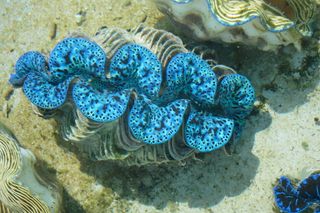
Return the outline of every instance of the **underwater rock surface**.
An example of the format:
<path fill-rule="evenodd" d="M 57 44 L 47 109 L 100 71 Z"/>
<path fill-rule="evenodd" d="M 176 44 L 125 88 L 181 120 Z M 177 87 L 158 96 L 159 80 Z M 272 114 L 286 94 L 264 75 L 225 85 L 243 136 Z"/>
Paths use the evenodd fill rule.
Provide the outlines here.
<path fill-rule="evenodd" d="M 206 61 L 193 53 L 187 51 L 179 38 L 168 32 L 147 27 L 139 26 L 130 33 L 116 28 L 102 28 L 93 39 L 100 43 L 101 47 L 94 42 L 82 37 L 70 37 L 59 42 L 51 52 L 49 58 L 47 67 L 45 58 L 41 53 L 32 51 L 26 53 L 19 58 L 15 67 L 15 73 L 10 76 L 9 82 L 15 87 L 22 87 L 25 95 L 38 109 L 41 114 L 46 117 L 54 116 L 61 124 L 60 134 L 65 140 L 84 145 L 94 159 L 105 160 L 126 159 L 126 163 L 141 165 L 152 162 L 159 163 L 174 160 L 182 160 L 198 152 L 210 152 L 224 146 L 227 142 L 234 143 L 238 140 L 245 123 L 245 119 L 252 110 L 255 99 L 255 91 L 247 78 L 241 75 L 233 73 L 230 68 L 225 67 L 225 72 L 215 73 L 215 66 L 211 67 Z"/>

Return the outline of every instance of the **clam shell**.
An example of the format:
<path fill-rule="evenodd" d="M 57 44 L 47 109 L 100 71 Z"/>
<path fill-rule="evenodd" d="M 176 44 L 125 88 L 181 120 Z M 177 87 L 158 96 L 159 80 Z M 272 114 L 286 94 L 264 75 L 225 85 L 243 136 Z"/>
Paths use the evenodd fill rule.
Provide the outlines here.
<path fill-rule="evenodd" d="M 205 40 L 220 41 L 230 43 L 242 43 L 248 45 L 253 45 L 264 50 L 274 50 L 280 45 L 294 44 L 299 50 L 300 46 L 300 38 L 303 36 L 310 36 L 312 32 L 309 25 L 315 10 L 315 4 L 313 0 L 281 0 L 279 1 L 269 0 L 178 0 L 154 0 L 160 11 L 169 16 L 178 26 L 182 24 L 182 28 L 186 35 L 190 35 L 199 40 Z"/>
<path fill-rule="evenodd" d="M 32 152 L 21 147 L 14 136 L 4 125 L 0 123 L 0 208 L 1 212 L 57 212 L 61 212 L 62 204 L 61 189 L 58 184 L 49 177 L 45 177 L 44 174 L 39 172 L 39 168 L 35 166 L 36 162 L 36 159 Z"/>

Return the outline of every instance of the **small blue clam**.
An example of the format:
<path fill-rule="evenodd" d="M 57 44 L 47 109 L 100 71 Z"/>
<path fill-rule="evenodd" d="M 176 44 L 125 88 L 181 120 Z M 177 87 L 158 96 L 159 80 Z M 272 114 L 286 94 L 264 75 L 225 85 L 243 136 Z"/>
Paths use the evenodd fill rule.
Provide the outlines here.
<path fill-rule="evenodd" d="M 276 205 L 278 206 L 281 211 L 291 213 L 301 212 L 305 210 L 314 204 L 320 204 L 320 174 L 312 174 L 301 182 L 296 189 L 291 182 L 289 178 L 283 176 L 279 179 L 279 183 L 274 187 L 274 192 Z M 315 212 L 319 211 L 319 205 L 315 211 Z"/>
<path fill-rule="evenodd" d="M 313 174 L 302 181 L 299 185 L 297 189 L 298 193 L 299 191 L 299 196 L 309 201 L 309 202 L 313 202 L 320 203 L 320 174 Z"/>

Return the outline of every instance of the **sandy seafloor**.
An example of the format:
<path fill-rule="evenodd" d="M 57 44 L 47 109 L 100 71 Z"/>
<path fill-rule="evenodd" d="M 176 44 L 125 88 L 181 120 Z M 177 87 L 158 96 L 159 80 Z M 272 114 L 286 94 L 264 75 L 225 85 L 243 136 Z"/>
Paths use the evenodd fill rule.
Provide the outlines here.
<path fill-rule="evenodd" d="M 222 48 L 216 53 L 219 61 L 235 68 L 251 80 L 256 89 L 258 102 L 257 107 L 249 118 L 241 140 L 232 156 L 225 155 L 223 151 L 219 150 L 207 155 L 202 162 L 190 160 L 183 166 L 175 163 L 158 166 L 151 166 L 125 168 L 111 162 L 93 162 L 78 154 L 74 146 L 60 141 L 57 135 L 57 126 L 54 120 L 44 120 L 33 113 L 30 104 L 19 88 L 10 96 L 11 87 L 7 82 L 9 74 L 13 71 L 14 64 L 20 55 L 29 50 L 37 50 L 48 54 L 57 42 L 72 32 L 79 31 L 91 35 L 101 26 L 116 26 L 129 29 L 143 22 L 147 25 L 168 30 L 174 29 L 171 23 L 146 0 L 102 0 L 86 1 L 82 0 L 64 1 L 0 0 L 0 121 L 10 127 L 23 145 L 33 151 L 37 157 L 47 165 L 63 186 L 64 207 L 66 212 L 274 212 L 272 185 L 280 175 L 289 175 L 295 178 L 305 177 L 308 173 L 320 168 L 320 74 L 320 42 L 320 18 L 313 25 L 315 32 L 313 38 L 305 39 L 302 52 L 296 52 L 292 47 L 282 48 L 277 54 L 273 52 L 263 52 L 252 48 L 230 45 Z M 54 24 L 57 28 L 54 34 Z"/>

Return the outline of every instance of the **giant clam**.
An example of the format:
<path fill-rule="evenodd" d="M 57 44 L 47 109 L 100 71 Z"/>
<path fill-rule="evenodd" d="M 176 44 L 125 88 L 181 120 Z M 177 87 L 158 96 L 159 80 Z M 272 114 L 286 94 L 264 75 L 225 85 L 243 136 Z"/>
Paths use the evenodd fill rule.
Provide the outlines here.
<path fill-rule="evenodd" d="M 32 152 L 21 147 L 13 134 L 4 125 L 0 123 L 0 212 L 37 212 L 42 213 L 57 212 L 61 212 L 61 206 L 62 199 L 59 185 L 50 178 L 46 177 L 40 167 L 36 163 L 36 159 Z"/>
<path fill-rule="evenodd" d="M 194 39 L 205 40 L 220 41 L 230 43 L 238 42 L 250 45 L 254 45 L 263 50 L 272 50 L 276 48 L 280 45 L 287 45 L 292 43 L 298 48 L 300 48 L 300 38 L 303 36 L 311 36 L 311 30 L 309 25 L 315 10 L 315 4 L 313 0 L 281 0 L 277 1 L 273 0 L 154 0 L 161 11 L 169 16 L 174 21 L 183 26 L 183 30 L 189 29 L 186 35 L 193 35 Z"/>
<path fill-rule="evenodd" d="M 129 165 L 141 165 L 149 163 L 159 163 L 174 160 L 182 160 L 192 156 L 199 152 L 210 152 L 238 139 L 246 118 L 252 109 L 255 98 L 255 91 L 247 78 L 222 65 L 210 65 L 205 60 L 186 49 L 179 38 L 168 32 L 143 26 L 139 26 L 130 32 L 116 28 L 101 28 L 92 39 L 81 35 L 74 35 L 59 42 L 50 54 L 47 65 L 46 58 L 41 53 L 32 51 L 26 53 L 20 57 L 15 66 L 15 74 L 11 75 L 9 82 L 16 87 L 23 87 L 24 93 L 31 103 L 37 107 L 37 113 L 45 117 L 54 117 L 60 123 L 60 133 L 62 138 L 67 141 L 72 141 L 88 153 L 93 158 L 99 160 L 121 160 Z"/>
<path fill-rule="evenodd" d="M 294 186 L 290 179 L 284 176 L 280 177 L 278 184 L 274 188 L 275 202 L 276 204 L 282 212 L 286 212 L 290 213 L 297 212 L 303 212 L 307 209 L 317 203 L 315 212 L 320 212 L 320 205 L 319 207 L 320 199 L 320 173 L 315 173 L 306 178 L 299 183 L 297 188 Z"/>

